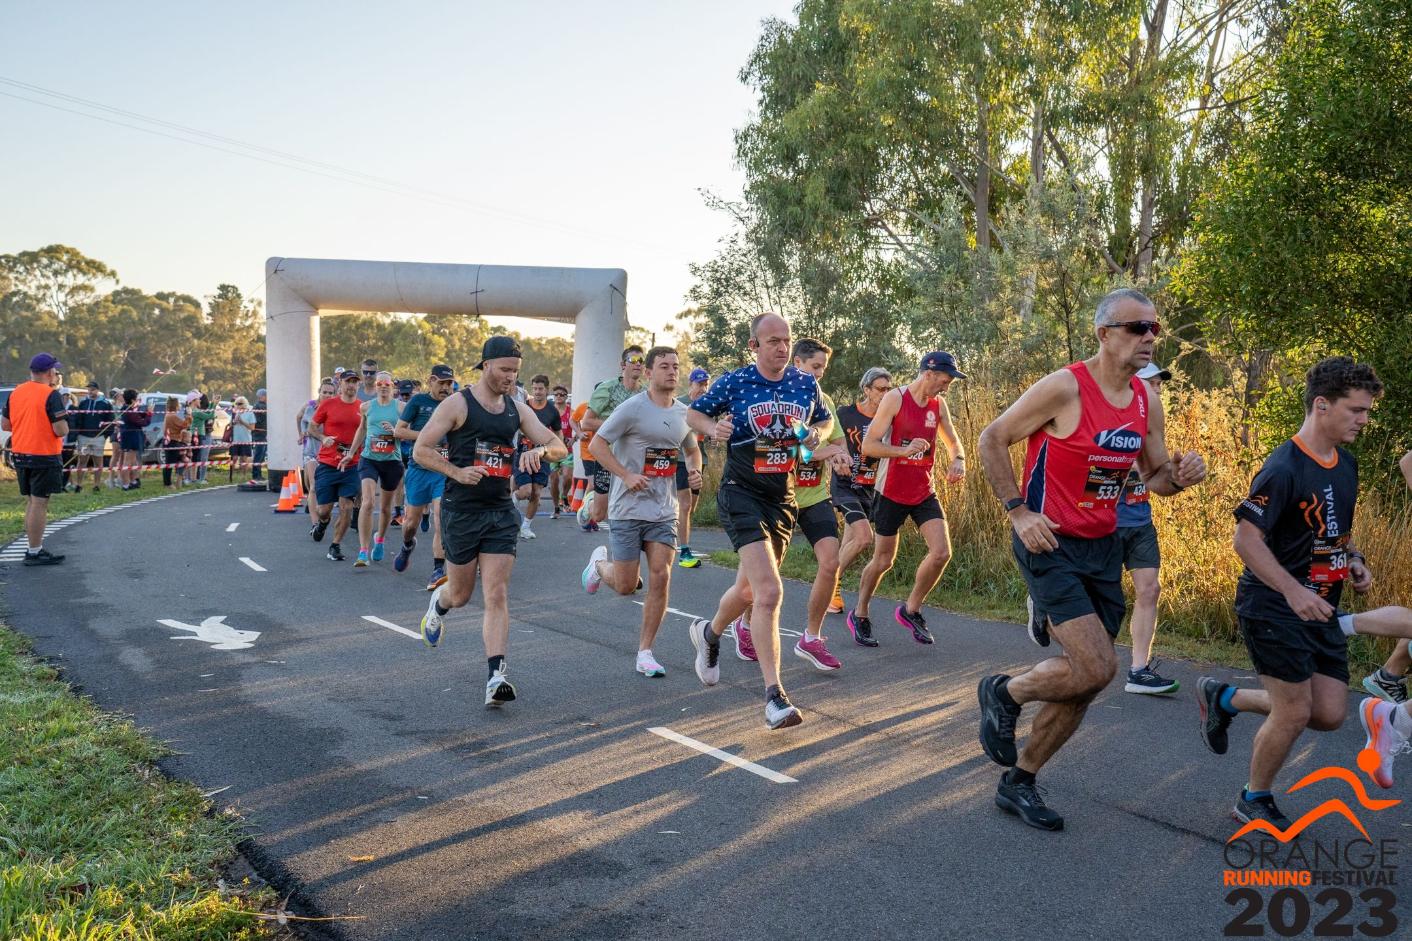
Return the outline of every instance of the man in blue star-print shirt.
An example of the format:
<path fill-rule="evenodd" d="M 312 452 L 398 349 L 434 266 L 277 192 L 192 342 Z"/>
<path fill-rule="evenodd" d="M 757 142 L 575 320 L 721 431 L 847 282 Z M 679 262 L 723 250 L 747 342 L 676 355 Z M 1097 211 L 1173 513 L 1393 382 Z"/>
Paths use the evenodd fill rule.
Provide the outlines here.
<path fill-rule="evenodd" d="M 778 567 L 798 515 L 793 493 L 793 472 L 801 448 L 812 451 L 829 434 L 833 419 L 822 403 L 815 378 L 790 364 L 791 339 L 788 321 L 769 312 L 752 320 L 749 344 L 755 363 L 722 376 L 706 393 L 688 406 L 688 425 L 698 433 L 729 442 L 727 462 L 717 497 L 720 520 L 740 560 L 735 584 L 723 595 L 714 618 L 693 620 L 689 631 L 696 654 L 695 672 L 708 687 L 719 682 L 720 638 L 725 629 L 752 604 L 753 639 L 766 688 L 766 721 L 771 730 L 799 725 L 803 717 L 788 699 L 779 682 L 779 611 L 783 592 Z"/>

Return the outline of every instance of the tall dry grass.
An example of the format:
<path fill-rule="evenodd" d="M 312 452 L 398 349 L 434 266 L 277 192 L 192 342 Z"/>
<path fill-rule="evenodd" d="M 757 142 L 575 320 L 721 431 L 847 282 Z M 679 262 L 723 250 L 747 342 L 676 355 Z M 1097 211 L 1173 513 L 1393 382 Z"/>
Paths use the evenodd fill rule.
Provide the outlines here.
<path fill-rule="evenodd" d="M 1204 484 L 1172 497 L 1152 498 L 1163 561 L 1157 646 L 1165 651 L 1246 663 L 1233 607 L 1235 587 L 1242 566 L 1232 547 L 1235 508 L 1243 498 L 1266 453 L 1279 443 L 1277 438 L 1246 443 L 1240 421 L 1240 404 L 1229 390 L 1200 390 L 1169 382 L 1162 392 L 1167 418 L 1167 443 L 1172 452 L 1196 449 L 1208 463 L 1209 475 Z M 943 579 L 927 600 L 936 607 L 987 617 L 1022 621 L 1026 591 L 1011 554 L 1009 522 L 986 480 L 976 446 L 978 433 L 1024 390 L 1015 380 L 980 377 L 975 371 L 970 380 L 956 384 L 947 398 L 968 456 L 969 474 L 962 484 L 949 486 L 939 474 L 936 487 L 949 519 L 954 557 Z M 1366 553 L 1375 576 L 1374 589 L 1362 599 L 1346 593 L 1344 606 L 1356 611 L 1385 604 L 1412 604 L 1412 511 L 1393 508 L 1406 502 L 1364 485 L 1355 522 L 1354 540 Z M 926 549 L 911 525 L 904 529 L 895 566 L 881 585 L 882 594 L 899 598 L 910 590 L 912 576 Z M 714 495 L 724 454 L 714 447 L 709 458 L 705 496 L 694 519 L 702 525 L 717 525 Z M 1349 649 L 1355 675 L 1384 658 L 1391 645 L 1355 638 Z M 797 547 L 785 561 L 785 575 L 810 580 L 814 572 L 811 553 Z M 843 576 L 845 588 L 856 588 L 861 561 Z M 1018 480 L 1024 449 L 1017 445 L 1012 452 Z"/>

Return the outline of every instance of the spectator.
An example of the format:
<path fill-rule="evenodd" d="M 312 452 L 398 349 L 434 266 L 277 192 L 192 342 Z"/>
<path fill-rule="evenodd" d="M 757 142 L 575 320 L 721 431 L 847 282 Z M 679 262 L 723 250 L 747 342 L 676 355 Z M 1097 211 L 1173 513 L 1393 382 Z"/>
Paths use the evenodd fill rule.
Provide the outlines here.
<path fill-rule="evenodd" d="M 263 481 L 262 469 L 266 461 L 268 434 L 268 409 L 267 390 L 262 388 L 257 390 L 257 399 L 254 407 L 253 450 L 253 471 L 251 475 L 251 481 Z"/>
<path fill-rule="evenodd" d="M 93 492 L 100 491 L 100 476 L 108 437 L 107 430 L 111 425 L 113 405 L 102 393 L 98 382 L 88 381 L 86 389 L 86 397 L 78 403 L 70 417 L 70 423 L 77 433 L 77 452 L 74 478 L 75 490 L 82 491 L 82 471 L 89 465 L 93 470 Z"/>
<path fill-rule="evenodd" d="M 137 489 L 141 484 L 142 455 L 145 447 L 145 429 L 150 423 L 152 415 L 138 402 L 138 394 L 135 389 L 127 388 L 122 391 L 123 404 L 119 416 L 119 479 L 121 488 L 125 490 Z"/>
<path fill-rule="evenodd" d="M 181 485 L 185 480 L 188 462 L 189 434 L 191 420 L 186 414 L 177 396 L 168 396 L 163 428 L 162 476 L 164 487 L 169 490 Z M 176 484 L 173 483 L 174 471 L 180 472 L 175 475 Z"/>
<path fill-rule="evenodd" d="M 209 460 L 212 443 L 212 430 L 217 412 L 207 394 L 194 390 L 187 395 L 187 402 L 191 418 L 191 437 L 192 453 L 195 460 L 195 478 L 199 483 L 207 480 Z"/>
<path fill-rule="evenodd" d="M 255 426 L 255 417 L 250 408 L 249 401 L 243 396 L 237 396 L 233 403 L 231 414 L 231 445 L 232 473 L 248 474 L 253 453 L 253 430 Z"/>
<path fill-rule="evenodd" d="M 68 430 L 64 438 L 61 457 L 62 479 L 62 491 L 67 492 L 81 492 L 81 481 L 71 482 L 76 463 L 78 433 L 72 422 L 68 422 Z M 78 406 L 76 394 L 61 391 L 61 402 L 67 416 Z"/>
<path fill-rule="evenodd" d="M 26 499 L 25 520 L 27 548 L 23 561 L 25 566 L 48 565 L 61 563 L 65 556 L 47 551 L 42 543 L 49 499 L 62 485 L 62 443 L 69 430 L 62 398 L 56 387 L 60 384 L 60 362 L 49 353 L 39 353 L 30 361 L 31 380 L 14 388 L 0 413 L 0 428 L 11 433 L 9 445 L 16 470 L 20 494 Z"/>

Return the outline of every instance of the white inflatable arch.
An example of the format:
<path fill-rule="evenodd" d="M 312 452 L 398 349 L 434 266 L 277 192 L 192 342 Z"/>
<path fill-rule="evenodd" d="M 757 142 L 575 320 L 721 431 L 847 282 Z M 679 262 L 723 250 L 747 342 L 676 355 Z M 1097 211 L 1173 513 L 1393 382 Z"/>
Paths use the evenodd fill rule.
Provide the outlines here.
<path fill-rule="evenodd" d="M 299 466 L 300 450 L 292 421 L 297 409 L 314 395 L 320 367 L 319 316 L 326 312 L 382 311 L 528 317 L 575 324 L 572 389 L 577 400 L 584 400 L 595 383 L 617 374 L 626 328 L 626 272 L 622 270 L 391 262 L 271 257 L 266 264 L 266 330 L 270 485 L 277 486 L 284 473 Z M 462 382 L 469 381 L 480 350 L 456 350 L 451 358 Z"/>

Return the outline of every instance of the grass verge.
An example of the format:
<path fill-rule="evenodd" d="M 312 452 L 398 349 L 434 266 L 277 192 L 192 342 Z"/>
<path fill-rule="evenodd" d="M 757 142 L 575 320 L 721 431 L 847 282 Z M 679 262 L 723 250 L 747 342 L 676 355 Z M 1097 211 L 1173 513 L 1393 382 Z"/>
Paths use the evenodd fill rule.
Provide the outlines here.
<path fill-rule="evenodd" d="M 54 669 L 31 656 L 26 640 L 0 623 L 0 938 L 24 941 L 156 941 L 270 938 L 271 934 L 260 913 L 276 902 L 270 891 L 245 883 L 227 888 L 220 879 L 241 835 L 235 818 L 210 815 L 210 803 L 194 786 L 166 779 L 154 765 L 167 751 L 123 718 L 101 712 L 62 681 Z M 51 520 L 162 493 L 150 480 L 140 490 L 56 495 L 50 502 Z M 8 542 L 22 530 L 23 502 L 11 485 L 0 496 L 0 541 Z M 24 578 L 17 567 L 7 577 Z"/>

